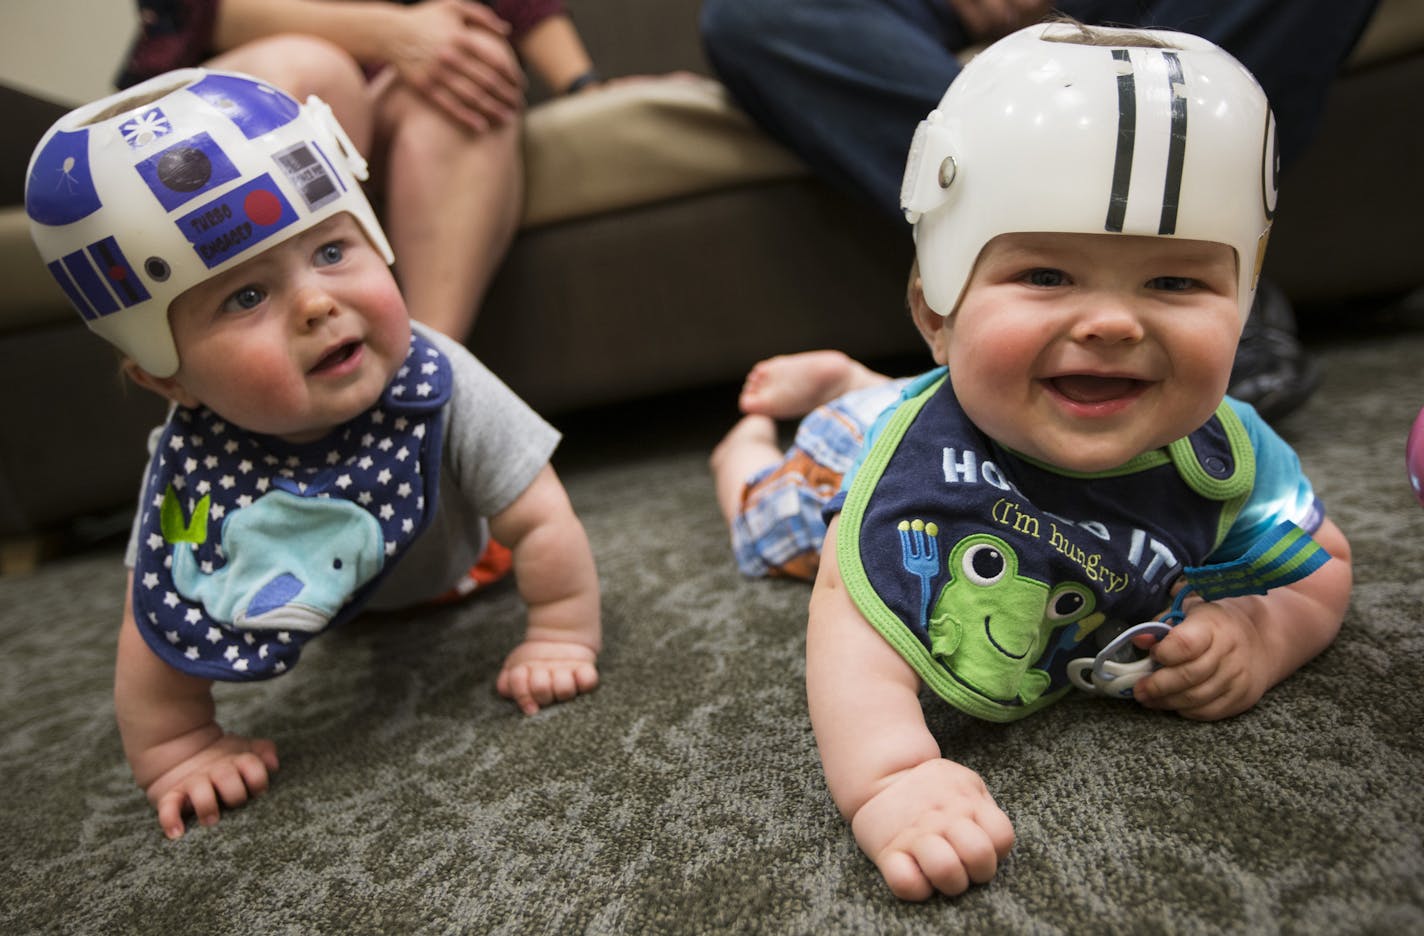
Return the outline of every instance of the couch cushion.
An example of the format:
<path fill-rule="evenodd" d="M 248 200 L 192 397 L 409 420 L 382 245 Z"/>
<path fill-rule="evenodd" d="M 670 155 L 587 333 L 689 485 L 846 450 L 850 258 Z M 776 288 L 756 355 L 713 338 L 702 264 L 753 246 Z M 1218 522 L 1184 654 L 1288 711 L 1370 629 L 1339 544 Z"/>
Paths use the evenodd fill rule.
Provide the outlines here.
<path fill-rule="evenodd" d="M 0 291 L 0 334 L 44 323 L 50 323 L 78 316 L 62 291 L 46 269 L 30 237 L 28 219 L 23 208 L 17 205 L 0 208 L 0 282 L 5 285 Z"/>
<path fill-rule="evenodd" d="M 528 112 L 525 130 L 526 199 L 523 226 L 533 227 L 710 191 L 803 175 L 808 171 L 798 159 L 755 127 L 715 80 L 690 75 L 677 79 L 623 79 L 594 92 L 547 101 Z"/>
<path fill-rule="evenodd" d="M 1416 0 L 1381 0 L 1354 49 L 1347 60 L 1346 69 L 1375 64 L 1409 53 L 1424 49 L 1424 4 Z"/>

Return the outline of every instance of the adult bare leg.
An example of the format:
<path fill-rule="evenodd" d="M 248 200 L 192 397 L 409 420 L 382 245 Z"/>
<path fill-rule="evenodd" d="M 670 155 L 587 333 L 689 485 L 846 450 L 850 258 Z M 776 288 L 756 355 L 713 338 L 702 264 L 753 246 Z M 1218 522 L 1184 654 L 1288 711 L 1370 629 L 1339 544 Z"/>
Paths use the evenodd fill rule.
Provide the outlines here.
<path fill-rule="evenodd" d="M 386 231 L 395 253 L 397 273 L 412 317 L 460 341 L 465 339 L 473 325 L 481 302 L 516 232 L 524 200 L 520 125 L 514 120 L 477 134 L 456 124 L 392 75 L 380 75 L 371 86 L 377 150 L 384 155 L 379 168 L 382 182 Z"/>

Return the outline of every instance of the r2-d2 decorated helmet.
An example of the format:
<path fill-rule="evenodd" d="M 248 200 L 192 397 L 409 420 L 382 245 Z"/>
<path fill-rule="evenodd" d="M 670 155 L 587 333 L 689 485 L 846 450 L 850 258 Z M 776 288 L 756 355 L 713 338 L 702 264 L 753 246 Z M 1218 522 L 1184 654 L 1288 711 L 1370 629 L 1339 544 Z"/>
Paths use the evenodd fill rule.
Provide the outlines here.
<path fill-rule="evenodd" d="M 1078 24 L 1052 23 L 1026 27 L 998 41 L 969 62 L 914 134 L 900 201 L 914 229 L 925 302 L 942 316 L 954 312 L 982 247 L 999 234 L 1036 232 L 1109 233 L 1170 237 L 1224 243 L 1236 251 L 1239 275 L 1238 299 L 1242 323 L 1250 309 L 1276 203 L 1278 166 L 1274 118 L 1263 91 L 1249 72 L 1229 54 L 1203 38 L 1171 31 L 1092 29 L 1110 45 L 1086 44 Z M 1162 44 L 1161 48 L 1141 47 L 1144 33 Z"/>
<path fill-rule="evenodd" d="M 388 264 L 394 260 L 389 244 L 358 182 L 366 178 L 366 164 L 322 100 L 311 96 L 304 106 L 272 86 L 244 75 L 197 69 L 173 71 L 68 113 L 45 134 L 30 160 L 25 195 L 32 236 L 44 262 L 90 328 L 158 377 L 171 376 L 180 366 L 168 319 L 169 304 L 184 291 L 340 212 L 350 212 Z"/>

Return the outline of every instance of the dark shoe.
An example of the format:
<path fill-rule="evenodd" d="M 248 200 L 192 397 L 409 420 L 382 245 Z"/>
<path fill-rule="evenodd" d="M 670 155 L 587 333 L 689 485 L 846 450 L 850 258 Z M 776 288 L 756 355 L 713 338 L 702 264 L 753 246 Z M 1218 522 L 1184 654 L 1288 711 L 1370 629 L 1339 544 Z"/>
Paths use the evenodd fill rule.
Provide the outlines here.
<path fill-rule="evenodd" d="M 1240 340 L 1229 383 L 1228 394 L 1253 405 L 1268 423 L 1282 418 L 1302 405 L 1320 385 L 1322 375 L 1319 366 L 1306 354 L 1297 337 L 1294 312 L 1287 297 L 1274 284 L 1261 280 Z"/>

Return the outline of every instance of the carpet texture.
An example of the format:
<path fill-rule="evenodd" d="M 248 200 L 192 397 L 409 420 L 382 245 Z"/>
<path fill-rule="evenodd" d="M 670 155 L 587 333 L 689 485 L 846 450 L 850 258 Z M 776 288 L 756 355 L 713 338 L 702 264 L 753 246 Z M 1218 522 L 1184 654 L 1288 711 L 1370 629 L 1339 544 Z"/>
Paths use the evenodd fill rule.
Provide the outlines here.
<path fill-rule="evenodd" d="M 1406 313 L 1314 340 L 1328 373 L 1318 397 L 1282 425 L 1355 551 L 1356 584 L 1350 613 L 1335 645 L 1240 718 L 1202 725 L 1124 703 L 1077 697 L 1013 726 L 981 725 L 925 700 L 944 750 L 980 771 L 1015 825 L 1019 840 L 992 885 L 914 906 L 894 900 L 834 809 L 821 777 L 803 694 L 806 585 L 741 581 L 732 566 L 705 467 L 706 453 L 732 420 L 732 390 L 713 400 L 683 401 L 681 417 L 655 407 L 583 419 L 556 460 L 593 543 L 604 587 L 606 645 L 597 693 L 526 719 L 493 691 L 495 671 L 522 628 L 521 606 L 507 585 L 450 608 L 361 620 L 310 645 L 295 673 L 266 684 L 219 688 L 220 717 L 231 730 L 274 738 L 283 763 L 269 794 L 176 842 L 166 841 L 126 769 L 112 717 L 111 676 L 123 574 L 117 545 L 51 563 L 32 576 L 0 580 L 1 932 L 144 933 L 928 933 L 1424 933 L 1424 755 L 1418 716 L 1424 654 L 1424 513 L 1408 492 L 1402 441 L 1424 397 L 1424 315 Z"/>

